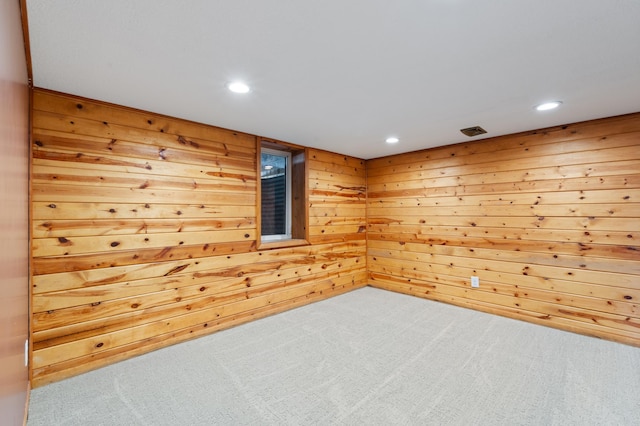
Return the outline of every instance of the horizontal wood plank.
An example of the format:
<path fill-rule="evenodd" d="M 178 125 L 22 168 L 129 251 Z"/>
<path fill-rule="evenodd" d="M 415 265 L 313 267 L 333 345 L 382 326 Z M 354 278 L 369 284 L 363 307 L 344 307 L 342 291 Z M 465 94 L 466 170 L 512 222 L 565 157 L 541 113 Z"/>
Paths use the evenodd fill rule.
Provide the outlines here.
<path fill-rule="evenodd" d="M 247 217 L 243 218 L 205 219 L 120 219 L 62 220 L 34 221 L 32 235 L 34 239 L 47 238 L 90 236 L 121 235 L 190 232 L 202 232 L 222 230 L 252 229 L 255 224 L 255 218 Z"/>
<path fill-rule="evenodd" d="M 180 135 L 204 140 L 209 143 L 216 143 L 233 144 L 240 148 L 247 146 L 254 146 L 256 136 L 236 131 L 231 131 L 213 126 L 196 123 L 144 111 L 123 107 L 103 102 L 37 89 L 33 96 L 34 110 L 70 116 L 78 116 L 86 119 L 117 124 L 136 129 L 142 129 L 165 134 Z"/>

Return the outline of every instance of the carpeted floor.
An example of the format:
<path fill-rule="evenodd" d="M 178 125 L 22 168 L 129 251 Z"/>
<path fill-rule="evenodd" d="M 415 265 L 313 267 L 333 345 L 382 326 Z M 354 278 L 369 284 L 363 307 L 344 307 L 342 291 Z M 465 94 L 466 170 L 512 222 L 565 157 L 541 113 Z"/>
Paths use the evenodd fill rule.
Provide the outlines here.
<path fill-rule="evenodd" d="M 353 292 L 161 350 L 32 391 L 28 425 L 332 425 L 388 425 L 392 424 L 449 425 L 640 425 L 640 349 L 430 301 L 367 287 Z"/>

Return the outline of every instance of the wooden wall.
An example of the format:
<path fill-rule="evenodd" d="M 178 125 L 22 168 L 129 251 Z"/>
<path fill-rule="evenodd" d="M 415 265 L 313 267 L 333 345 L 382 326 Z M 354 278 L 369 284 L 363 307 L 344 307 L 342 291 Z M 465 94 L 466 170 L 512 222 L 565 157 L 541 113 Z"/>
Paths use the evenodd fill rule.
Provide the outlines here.
<path fill-rule="evenodd" d="M 318 150 L 309 150 L 310 246 L 261 251 L 256 251 L 256 140 L 255 136 L 37 89 L 34 94 L 33 178 L 33 386 L 38 386 L 161 347 L 366 285 L 365 169 L 364 161 Z"/>
<path fill-rule="evenodd" d="M 514 135 L 367 161 L 368 187 L 368 267 L 371 285 L 493 313 L 640 346 L 640 114 L 635 114 Z M 470 289 L 470 276 L 480 277 L 480 288 Z"/>
<path fill-rule="evenodd" d="M 640 346 L 640 114 L 605 119 L 366 161 L 318 150 L 309 149 L 309 246 L 256 251 L 256 136 L 38 89 L 34 90 L 33 183 L 33 315 L 33 386 L 37 386 L 194 337 L 334 295 L 366 284 Z M 469 277 L 480 277 L 480 289 L 470 289 Z"/>
<path fill-rule="evenodd" d="M 25 406 L 28 399 L 28 369 L 25 363 L 25 342 L 29 336 L 29 236 L 28 232 L 29 190 L 29 99 L 28 74 L 21 22 L 21 6 L 19 0 L 0 1 L 0 195 L 1 199 L 0 212 L 0 422 L 3 426 L 22 425 L 25 418 Z"/>

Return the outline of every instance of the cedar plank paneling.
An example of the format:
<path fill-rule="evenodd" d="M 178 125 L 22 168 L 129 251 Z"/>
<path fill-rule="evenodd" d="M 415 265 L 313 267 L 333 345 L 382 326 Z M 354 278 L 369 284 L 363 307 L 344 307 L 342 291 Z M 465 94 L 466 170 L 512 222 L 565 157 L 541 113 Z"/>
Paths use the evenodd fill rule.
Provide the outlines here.
<path fill-rule="evenodd" d="M 311 245 L 262 251 L 256 251 L 256 136 L 43 90 L 34 90 L 32 175 L 33 287 L 33 386 L 38 386 L 207 333 L 324 298 L 366 285 L 365 165 L 362 160 L 317 150 L 309 150 L 309 205 L 323 204 L 310 209 Z"/>
<path fill-rule="evenodd" d="M 640 114 L 630 115 L 557 127 L 366 161 L 315 149 L 308 149 L 309 246 L 256 251 L 256 137 L 247 134 L 42 90 L 35 90 L 32 177 L 34 387 L 191 338 L 334 295 L 366 284 L 633 345 L 640 345 L 640 245 Z M 469 276 L 480 276 L 480 289 L 470 289 Z"/>
<path fill-rule="evenodd" d="M 630 344 L 640 346 L 640 148 L 640 114 L 632 114 L 371 160 L 367 161 L 367 235 L 369 283 L 374 286 Z M 480 277 L 480 288 L 470 288 L 471 275 Z"/>

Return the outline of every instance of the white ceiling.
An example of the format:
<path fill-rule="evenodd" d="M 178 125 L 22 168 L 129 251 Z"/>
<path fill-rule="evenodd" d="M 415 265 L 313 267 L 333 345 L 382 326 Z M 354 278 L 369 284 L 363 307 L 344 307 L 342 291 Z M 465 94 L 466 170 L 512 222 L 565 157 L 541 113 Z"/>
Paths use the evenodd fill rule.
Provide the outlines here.
<path fill-rule="evenodd" d="M 488 131 L 487 137 L 620 114 L 640 111 L 640 0 L 340 0 L 308 1 L 294 0 L 27 0 L 34 86 L 97 99 L 367 159 L 470 140 L 458 130 L 479 124 Z M 248 95 L 229 93 L 226 82 L 242 78 L 253 88 Z M 545 100 L 563 100 L 558 110 L 540 113 L 532 107 Z M 389 134 L 401 138 L 394 146 L 383 142 Z"/>

